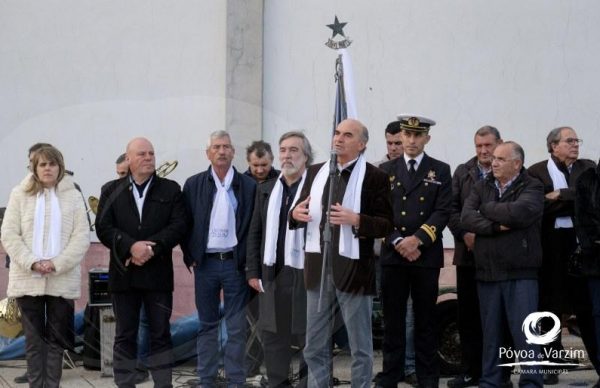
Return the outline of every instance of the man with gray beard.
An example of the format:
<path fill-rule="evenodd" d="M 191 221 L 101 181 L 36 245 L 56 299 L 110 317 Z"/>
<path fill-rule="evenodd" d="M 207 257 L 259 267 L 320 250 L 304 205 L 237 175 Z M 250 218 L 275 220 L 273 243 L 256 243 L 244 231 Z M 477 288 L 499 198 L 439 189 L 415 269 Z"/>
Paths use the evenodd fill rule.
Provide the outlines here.
<path fill-rule="evenodd" d="M 296 354 L 301 355 L 304 344 L 306 328 L 306 293 L 303 280 L 304 256 L 303 248 L 304 236 L 304 229 L 288 230 L 288 214 L 301 191 L 304 183 L 306 167 L 312 163 L 312 152 L 310 143 L 302 132 L 292 131 L 282 135 L 279 142 L 279 159 L 282 173 L 277 178 L 266 181 L 258 185 L 253 215 L 248 236 L 248 253 L 246 265 L 246 275 L 249 285 L 259 293 L 259 315 L 258 326 L 262 331 L 264 355 L 269 387 L 291 387 L 289 373 L 292 357 Z M 306 367 L 301 359 L 299 387 L 306 387 Z M 293 350 L 292 345 L 297 345 L 297 350 Z"/>

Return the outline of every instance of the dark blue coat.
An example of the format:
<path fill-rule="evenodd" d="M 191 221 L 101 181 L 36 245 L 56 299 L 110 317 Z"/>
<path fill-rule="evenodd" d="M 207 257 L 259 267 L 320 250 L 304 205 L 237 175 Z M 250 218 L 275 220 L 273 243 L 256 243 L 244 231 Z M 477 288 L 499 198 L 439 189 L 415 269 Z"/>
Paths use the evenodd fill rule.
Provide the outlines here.
<path fill-rule="evenodd" d="M 391 187 L 395 229 L 382 246 L 382 250 L 380 258 L 382 266 L 393 265 L 401 265 L 434 268 L 442 268 L 443 262 L 442 230 L 446 227 L 450 216 L 452 196 L 450 168 L 447 164 L 430 157 L 425 154 L 412 180 L 408 177 L 408 171 L 403 157 L 400 157 L 379 166 L 388 174 Z M 407 237 L 412 235 L 418 237 L 424 244 L 420 247 L 421 255 L 415 262 L 410 262 L 399 254 L 393 247 L 393 242 L 399 237 Z"/>
<path fill-rule="evenodd" d="M 182 246 L 185 262 L 188 267 L 194 264 L 201 265 L 205 257 L 208 238 L 208 233 L 212 208 L 216 191 L 216 187 L 210 167 L 205 171 L 187 179 L 183 189 L 184 199 L 192 220 L 192 228 L 187 240 Z M 238 172 L 234 168 L 234 175 L 231 186 L 238 203 L 235 214 L 236 218 L 236 234 L 238 243 L 233 253 L 239 269 L 244 271 L 246 259 L 246 242 L 254 205 L 254 199 L 256 188 L 256 183 L 253 179 Z"/>

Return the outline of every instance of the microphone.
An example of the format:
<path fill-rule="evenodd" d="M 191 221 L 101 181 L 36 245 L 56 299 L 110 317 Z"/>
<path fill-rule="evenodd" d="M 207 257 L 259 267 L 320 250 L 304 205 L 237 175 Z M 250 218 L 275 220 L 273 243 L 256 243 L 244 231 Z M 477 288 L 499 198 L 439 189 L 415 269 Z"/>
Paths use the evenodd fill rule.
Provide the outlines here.
<path fill-rule="evenodd" d="M 337 171 L 337 153 L 335 149 L 332 149 L 330 153 L 330 167 L 329 172 L 331 176 L 335 175 Z"/>

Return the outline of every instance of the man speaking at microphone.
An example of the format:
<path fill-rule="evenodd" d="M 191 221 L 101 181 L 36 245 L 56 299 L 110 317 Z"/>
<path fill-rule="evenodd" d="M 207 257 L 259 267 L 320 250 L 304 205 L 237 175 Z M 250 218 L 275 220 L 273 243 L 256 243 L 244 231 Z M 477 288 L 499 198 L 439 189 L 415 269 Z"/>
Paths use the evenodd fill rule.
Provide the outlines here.
<path fill-rule="evenodd" d="M 330 163 L 322 163 L 310 167 L 297 206 L 292 210 L 291 228 L 306 227 L 305 252 L 305 284 L 307 291 L 307 323 L 304 356 L 309 369 L 308 386 L 320 388 L 328 386 L 331 375 L 330 365 L 331 355 L 331 334 L 336 330 L 331 326 L 335 316 L 332 310 L 336 300 L 347 328 L 352 359 L 351 372 L 352 387 L 371 387 L 373 361 L 371 326 L 372 298 L 375 294 L 375 266 L 373 254 L 373 240 L 384 236 L 392 230 L 392 212 L 388 179 L 387 175 L 366 161 L 364 155 L 368 138 L 368 130 L 360 121 L 348 119 L 341 122 L 335 130 L 333 140 L 334 151 L 338 154 L 331 208 L 327 209 L 330 180 L 329 175 Z M 322 274 L 323 247 L 323 234 L 327 213 L 328 209 L 330 214 L 330 221 L 333 227 L 331 241 L 331 254 Z M 325 277 L 320 311 L 319 306 L 321 276 Z"/>
<path fill-rule="evenodd" d="M 135 138 L 127 144 L 126 158 L 129 163 L 130 175 L 107 183 L 102 188 L 96 221 L 96 229 L 99 240 L 110 249 L 109 282 L 116 322 L 113 364 L 115 385 L 120 388 L 135 388 L 137 356 L 137 336 L 141 305 L 145 308 L 150 330 L 150 350 L 148 365 L 156 388 L 172 387 L 172 347 L 169 322 L 172 310 L 172 294 L 174 285 L 172 259 L 172 250 L 183 238 L 187 230 L 187 216 L 180 187 L 176 182 L 156 176 L 154 148 L 146 138 Z"/>

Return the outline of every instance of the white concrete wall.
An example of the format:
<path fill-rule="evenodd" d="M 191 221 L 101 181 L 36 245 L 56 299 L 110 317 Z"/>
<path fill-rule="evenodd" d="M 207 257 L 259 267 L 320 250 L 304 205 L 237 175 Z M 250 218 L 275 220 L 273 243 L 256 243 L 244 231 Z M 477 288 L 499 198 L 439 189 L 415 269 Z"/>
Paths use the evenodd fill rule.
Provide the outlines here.
<path fill-rule="evenodd" d="M 384 128 L 399 112 L 410 112 L 429 116 L 439 123 L 431 132 L 432 139 L 426 150 L 430 155 L 448 162 L 453 169 L 474 154 L 472 135 L 477 128 L 486 124 L 497 126 L 505 139 L 515 140 L 525 147 L 527 165 L 546 158 L 545 137 L 553 127 L 571 124 L 585 141 L 581 149 L 582 156 L 597 160 L 600 153 L 600 139 L 597 135 L 600 122 L 600 90 L 598 86 L 600 63 L 600 25 L 596 20 L 600 10 L 600 3 L 592 0 L 569 1 L 473 0 L 436 1 L 386 0 L 365 1 L 353 0 L 266 0 L 264 28 L 264 94 L 263 135 L 274 144 L 281 134 L 289 129 L 306 128 L 309 137 L 318 150 L 317 161 L 327 157 L 333 110 L 335 52 L 324 45 L 332 32 L 324 25 L 332 23 L 335 15 L 348 24 L 343 30 L 353 41 L 350 51 L 353 62 L 358 115 L 370 130 L 371 140 L 366 151 L 370 160 L 379 160 L 385 153 Z"/>
<path fill-rule="evenodd" d="M 114 177 L 114 160 L 124 149 L 127 141 L 134 136 L 146 136 L 154 143 L 158 162 L 173 159 L 179 160 L 179 168 L 170 176 L 182 184 L 188 176 L 208 166 L 204 152 L 208 132 L 226 127 L 227 110 L 226 106 L 227 4 L 221 0 L 102 0 L 17 0 L 0 2 L 0 164 L 4 166 L 0 186 L 0 206 L 5 206 L 10 190 L 26 173 L 27 149 L 34 142 L 45 141 L 56 145 L 64 154 L 68 168 L 74 171 L 85 195 L 99 195 L 101 184 Z"/>
<path fill-rule="evenodd" d="M 383 128 L 401 112 L 421 113 L 437 120 L 427 152 L 450 163 L 453 168 L 473 154 L 472 133 L 483 124 L 497 125 L 505 137 L 524 144 L 528 164 L 546 157 L 544 136 L 556 125 L 573 125 L 583 139 L 582 156 L 597 159 L 600 143 L 598 136 L 600 92 L 598 84 L 600 26 L 596 21 L 600 3 L 592 0 L 567 1 L 467 0 L 440 1 L 378 0 L 264 0 L 256 0 L 17 0 L 0 0 L 0 163 L 4 166 L 0 187 L 0 207 L 6 203 L 10 189 L 25 175 L 26 149 L 34 142 L 47 141 L 59 146 L 86 195 L 98 195 L 100 186 L 113 177 L 113 162 L 132 136 L 145 135 L 155 143 L 158 161 L 177 158 L 181 164 L 171 177 L 180 182 L 208 165 L 203 152 L 207 134 L 216 129 L 232 129 L 237 152 L 236 166 L 244 168 L 244 145 L 261 135 L 275 145 L 281 132 L 304 127 L 317 150 L 317 161 L 326 158 L 333 110 L 335 52 L 323 45 L 332 33 L 325 25 L 331 23 L 335 14 L 348 24 L 344 31 L 354 42 L 351 47 L 359 116 L 372 131 L 367 156 L 373 161 L 384 155 Z"/>

